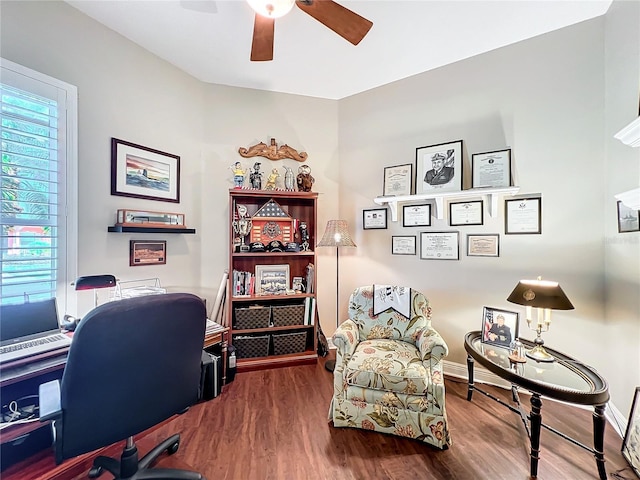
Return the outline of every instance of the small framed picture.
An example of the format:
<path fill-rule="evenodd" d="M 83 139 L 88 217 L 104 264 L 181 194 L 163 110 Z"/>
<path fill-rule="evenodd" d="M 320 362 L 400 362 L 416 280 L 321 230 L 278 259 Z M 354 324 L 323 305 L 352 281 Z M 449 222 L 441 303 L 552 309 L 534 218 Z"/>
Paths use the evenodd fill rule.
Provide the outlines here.
<path fill-rule="evenodd" d="M 428 146 L 420 147 L 416 149 L 416 183 L 415 194 L 435 193 L 462 191 L 462 163 L 463 141 L 459 141 L 451 142 Z"/>
<path fill-rule="evenodd" d="M 411 195 L 413 164 L 406 164 L 397 166 L 385 167 L 384 170 L 383 195 L 386 196 L 394 196 Z"/>
<path fill-rule="evenodd" d="M 166 264 L 166 241 L 146 240 L 130 240 L 130 266 L 155 265 L 162 265 Z"/>
<path fill-rule="evenodd" d="M 518 337 L 519 319 L 519 313 L 485 306 L 483 309 L 482 324 L 482 330 L 481 342 L 509 348 L 512 341 Z"/>
<path fill-rule="evenodd" d="M 421 248 L 420 257 L 422 259 L 449 260 L 459 260 L 459 232 L 455 231 L 451 232 L 420 232 L 420 244 Z"/>
<path fill-rule="evenodd" d="M 505 199 L 505 234 L 542 234 L 542 197 L 524 197 L 515 199 Z"/>
<path fill-rule="evenodd" d="M 392 254 L 397 255 L 416 255 L 416 236 L 392 236 Z"/>
<path fill-rule="evenodd" d="M 483 225 L 483 219 L 484 203 L 481 199 L 477 201 L 463 202 L 449 202 L 449 221 L 451 226 L 472 225 Z"/>
<path fill-rule="evenodd" d="M 380 209 L 367 209 L 363 210 L 363 229 L 387 229 L 387 208 L 382 208 Z"/>
<path fill-rule="evenodd" d="M 476 153 L 472 155 L 472 188 L 485 187 L 506 187 L 511 186 L 512 182 L 511 173 L 511 149 L 505 149 L 496 151 L 480 153 Z"/>
<path fill-rule="evenodd" d="M 293 277 L 292 282 L 292 290 L 294 290 L 294 292 L 303 293 L 304 293 L 305 289 L 304 287 L 303 278 L 301 277 Z"/>
<path fill-rule="evenodd" d="M 492 257 L 499 257 L 499 234 L 467 234 L 467 256 Z"/>
<path fill-rule="evenodd" d="M 626 430 L 622 445 L 622 454 L 634 471 L 636 475 L 640 478 L 640 387 L 637 387 L 632 402 Z"/>
<path fill-rule="evenodd" d="M 284 264 L 280 265 L 255 265 L 255 275 L 256 279 L 255 284 L 255 293 L 258 295 L 276 295 L 285 294 L 289 287 L 289 264 Z"/>
<path fill-rule="evenodd" d="M 621 201 L 617 201 L 618 233 L 624 233 L 640 231 L 640 224 L 639 217 L 640 211 L 631 209 L 625 205 Z"/>
<path fill-rule="evenodd" d="M 421 204 L 419 205 L 403 205 L 403 227 L 412 227 L 431 226 L 431 204 Z"/>

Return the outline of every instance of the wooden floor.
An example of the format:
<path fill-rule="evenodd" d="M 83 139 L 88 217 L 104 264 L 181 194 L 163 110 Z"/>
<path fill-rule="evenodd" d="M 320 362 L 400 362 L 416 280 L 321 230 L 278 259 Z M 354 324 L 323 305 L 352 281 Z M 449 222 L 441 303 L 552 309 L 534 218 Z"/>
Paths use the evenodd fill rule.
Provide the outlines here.
<path fill-rule="evenodd" d="M 242 373 L 226 386 L 222 396 L 192 407 L 189 411 L 145 436 L 144 443 L 150 445 L 175 433 L 181 433 L 181 447 L 172 459 L 201 472 L 209 480 L 227 479 L 248 480 L 334 480 L 475 479 L 508 480 L 529 479 L 529 453 L 527 436 L 518 416 L 493 400 L 476 393 L 471 403 L 466 400 L 466 382 L 456 379 L 446 378 L 446 403 L 453 444 L 449 450 L 440 451 L 416 441 L 358 429 L 334 428 L 326 419 L 332 391 L 332 375 L 323 368 L 324 358 L 317 365 L 293 367 Z M 538 478 L 544 480 L 598 479 L 595 461 L 590 453 L 543 429 L 541 443 L 542 447 Z M 543 421 L 561 430 L 587 445 L 591 445 L 591 412 L 543 399 Z M 605 439 L 605 454 L 609 479 L 637 479 L 620 453 L 621 439 L 608 424 Z M 34 461 L 15 466 L 5 480 L 49 477 L 29 474 L 44 470 L 52 460 L 50 455 L 39 455 Z M 510 392 L 499 388 L 486 388 L 505 401 L 510 401 Z"/>

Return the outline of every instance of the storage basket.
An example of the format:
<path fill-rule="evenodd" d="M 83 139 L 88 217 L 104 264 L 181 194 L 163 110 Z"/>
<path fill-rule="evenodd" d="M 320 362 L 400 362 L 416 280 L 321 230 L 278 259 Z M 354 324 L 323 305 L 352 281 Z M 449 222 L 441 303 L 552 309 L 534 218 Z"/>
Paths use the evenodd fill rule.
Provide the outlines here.
<path fill-rule="evenodd" d="M 274 355 L 281 355 L 299 353 L 304 352 L 306 348 L 307 332 L 300 332 L 296 333 L 273 334 Z"/>
<path fill-rule="evenodd" d="M 273 325 L 277 327 L 279 326 L 304 325 L 304 316 L 305 306 L 301 304 L 294 305 L 272 306 Z"/>
<path fill-rule="evenodd" d="M 233 345 L 236 350 L 236 357 L 241 358 L 264 357 L 268 356 L 269 350 L 269 345 L 270 335 L 261 335 L 259 336 L 233 336 Z"/>
<path fill-rule="evenodd" d="M 246 329 L 265 328 L 269 327 L 271 308 L 268 306 L 251 306 L 249 307 L 235 308 L 235 320 L 233 328 L 239 330 Z"/>

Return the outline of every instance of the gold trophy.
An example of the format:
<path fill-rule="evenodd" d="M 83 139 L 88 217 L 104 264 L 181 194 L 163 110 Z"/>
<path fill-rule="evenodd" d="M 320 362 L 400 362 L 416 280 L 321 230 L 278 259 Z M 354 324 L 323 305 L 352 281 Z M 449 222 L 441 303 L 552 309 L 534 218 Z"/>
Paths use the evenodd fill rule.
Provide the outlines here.
<path fill-rule="evenodd" d="M 240 237 L 241 241 L 240 245 L 236 247 L 238 252 L 250 252 L 250 247 L 244 243 L 244 238 L 250 233 L 252 226 L 252 221 L 247 215 L 248 211 L 246 206 L 242 205 L 237 205 L 236 209 L 238 218 L 233 220 L 232 224 L 235 234 Z"/>

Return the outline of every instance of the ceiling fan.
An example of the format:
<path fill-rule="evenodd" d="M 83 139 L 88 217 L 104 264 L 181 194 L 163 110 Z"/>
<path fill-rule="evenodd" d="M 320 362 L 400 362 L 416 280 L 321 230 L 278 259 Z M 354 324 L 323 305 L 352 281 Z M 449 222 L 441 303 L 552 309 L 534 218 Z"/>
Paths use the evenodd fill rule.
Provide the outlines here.
<path fill-rule="evenodd" d="M 354 45 L 358 44 L 372 27 L 373 23 L 352 11 L 331 0 L 248 0 L 248 2 L 256 12 L 255 16 L 251 54 L 251 61 L 273 61 L 274 29 L 275 19 L 284 15 L 292 9 L 294 4 L 306 13 Z"/>

